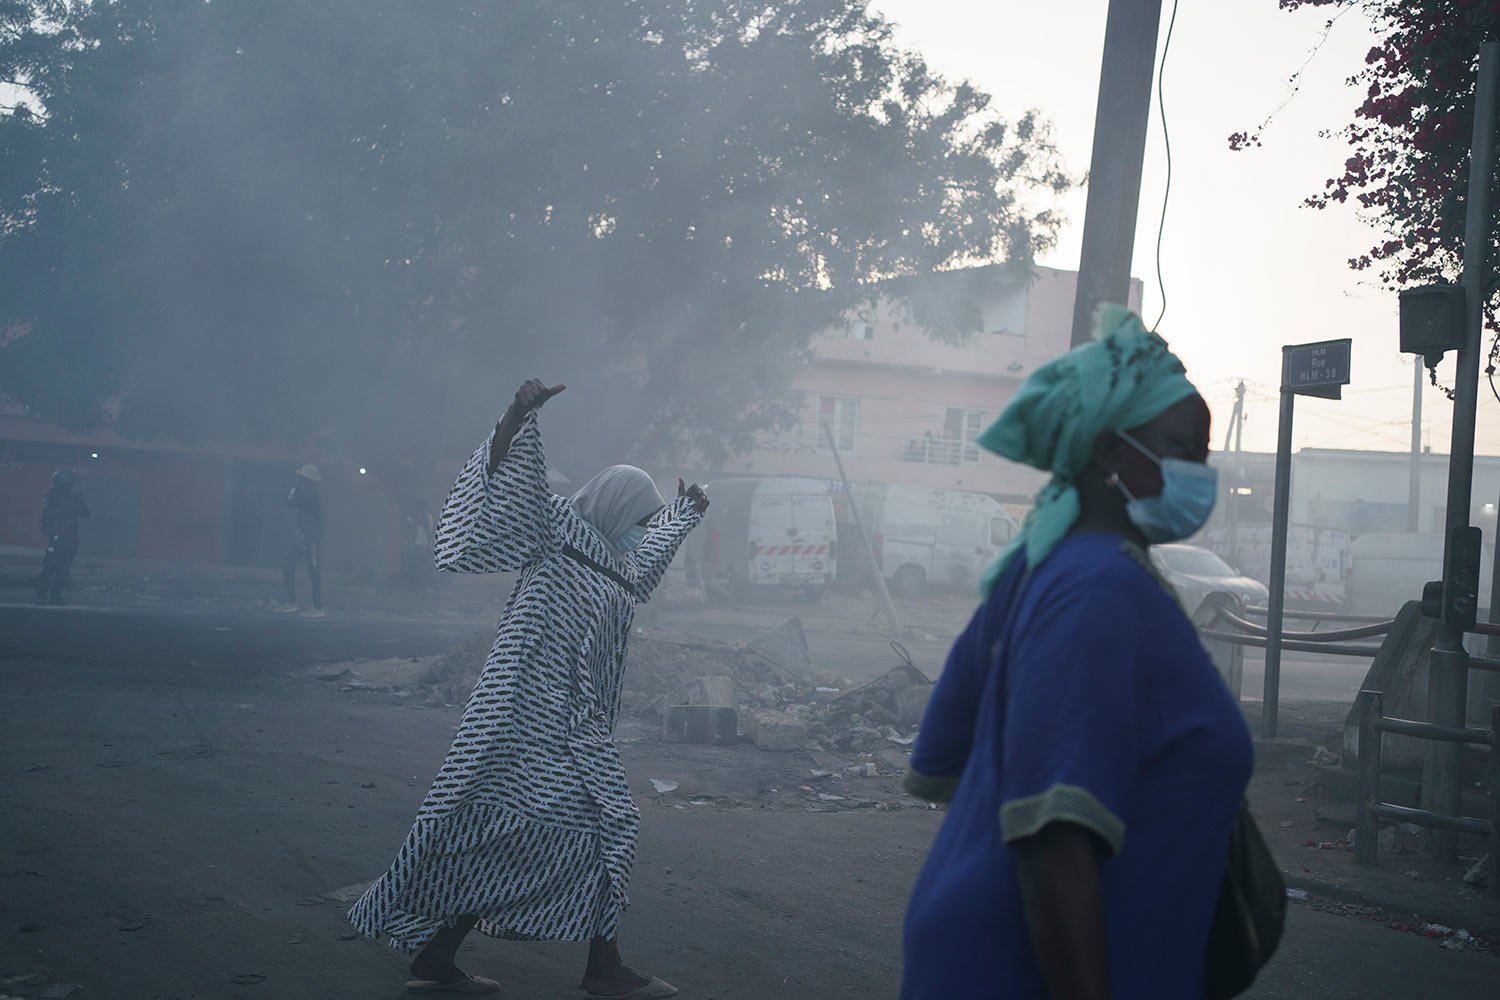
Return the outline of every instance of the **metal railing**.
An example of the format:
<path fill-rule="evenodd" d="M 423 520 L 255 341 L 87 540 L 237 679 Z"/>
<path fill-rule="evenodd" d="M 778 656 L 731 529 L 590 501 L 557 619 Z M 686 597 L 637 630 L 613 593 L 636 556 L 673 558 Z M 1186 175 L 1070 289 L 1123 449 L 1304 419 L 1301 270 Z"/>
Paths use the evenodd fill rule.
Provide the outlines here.
<path fill-rule="evenodd" d="M 1382 691 L 1363 690 L 1359 693 L 1358 794 L 1355 822 L 1355 861 L 1364 867 L 1377 867 L 1379 820 L 1384 820 L 1487 837 L 1486 890 L 1490 899 L 1500 899 L 1500 705 L 1491 707 L 1491 729 L 1462 728 L 1384 717 Z M 1448 815 L 1381 801 L 1379 790 L 1382 758 L 1382 740 L 1385 733 L 1427 740 L 1489 746 L 1488 775 L 1489 819 Z"/>
<path fill-rule="evenodd" d="M 1347 641 L 1385 635 L 1393 626 L 1395 621 L 1368 616 L 1341 615 L 1322 612 L 1285 613 L 1285 617 L 1323 621 L 1355 623 L 1356 627 L 1319 632 L 1315 630 L 1298 632 L 1282 630 L 1282 649 L 1335 655 L 1374 657 L 1379 650 L 1379 645 L 1352 644 Z M 1267 644 L 1269 633 L 1267 627 L 1235 614 L 1225 605 L 1217 605 L 1208 626 L 1199 630 L 1203 638 L 1263 649 Z M 1215 627 L 1221 625 L 1236 631 Z M 1246 609 L 1250 614 L 1259 609 Z"/>
<path fill-rule="evenodd" d="M 1388 634 L 1395 621 L 1378 616 L 1309 611 L 1285 611 L 1283 618 L 1314 621 L 1313 631 L 1282 631 L 1282 649 L 1333 655 L 1374 657 L 1380 646 L 1352 644 L 1347 641 Z M 1266 648 L 1269 632 L 1267 627 L 1235 614 L 1225 605 L 1214 607 L 1214 615 L 1207 625 L 1198 629 L 1203 638 L 1256 648 Z M 1468 669 L 1500 673 L 1500 658 L 1468 654 Z M 1466 631 L 1484 635 L 1500 635 L 1500 624 L 1479 622 Z M 1318 632 L 1317 625 L 1325 622 L 1355 625 L 1355 627 Z M 1265 615 L 1265 608 L 1246 607 L 1246 614 Z M 1220 624 L 1236 631 L 1225 631 Z"/>

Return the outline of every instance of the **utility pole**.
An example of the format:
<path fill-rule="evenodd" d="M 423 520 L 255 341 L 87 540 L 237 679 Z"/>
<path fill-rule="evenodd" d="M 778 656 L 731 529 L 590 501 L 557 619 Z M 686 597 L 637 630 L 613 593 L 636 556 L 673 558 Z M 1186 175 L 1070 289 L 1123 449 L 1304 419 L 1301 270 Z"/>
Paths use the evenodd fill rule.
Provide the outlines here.
<path fill-rule="evenodd" d="M 1071 336 L 1072 347 L 1090 342 L 1094 308 L 1102 302 L 1127 303 L 1142 172 L 1162 0 L 1110 0 L 1101 70 L 1080 263 Z"/>
<path fill-rule="evenodd" d="M 1408 531 L 1415 534 L 1421 530 L 1420 506 L 1421 500 L 1421 425 L 1424 361 L 1421 355 L 1413 355 L 1414 378 L 1409 473 Z"/>
<path fill-rule="evenodd" d="M 870 535 L 864 525 L 859 506 L 846 473 L 838 445 L 829 422 L 824 420 L 821 425 L 834 458 L 845 495 L 848 499 L 850 510 L 872 570 L 877 590 L 892 633 L 900 633 L 901 629 L 899 619 L 885 582 L 882 566 L 876 557 Z"/>
<path fill-rule="evenodd" d="M 1234 457 L 1231 469 L 1227 516 L 1228 528 L 1228 551 L 1236 569 L 1240 569 L 1240 560 L 1237 545 L 1237 534 L 1240 498 L 1239 490 L 1243 483 L 1244 471 L 1240 456 L 1240 446 L 1242 442 L 1243 411 L 1246 388 L 1242 379 L 1235 389 L 1235 402 L 1226 436 L 1224 450 L 1226 455 L 1230 453 L 1232 441 Z"/>
<path fill-rule="evenodd" d="M 1467 195 L 1462 282 L 1465 304 L 1462 338 L 1457 355 L 1454 410 L 1449 465 L 1443 580 L 1445 591 L 1456 590 L 1462 561 L 1455 559 L 1455 539 L 1469 527 L 1483 315 L 1487 281 L 1486 250 L 1489 245 L 1493 180 L 1495 171 L 1497 105 L 1500 101 L 1500 41 L 1480 44 L 1473 133 Z M 1466 723 L 1469 659 L 1463 643 L 1465 631 L 1454 619 L 1453 593 L 1445 592 L 1443 616 L 1430 658 L 1427 720 L 1440 726 L 1461 727 Z M 1462 744 L 1426 741 L 1421 796 L 1422 808 L 1451 816 L 1460 814 Z M 1423 842 L 1428 854 L 1440 860 L 1457 861 L 1458 835 L 1455 831 L 1429 830 Z M 1477 592 L 1477 563 L 1475 559 L 1473 584 Z"/>

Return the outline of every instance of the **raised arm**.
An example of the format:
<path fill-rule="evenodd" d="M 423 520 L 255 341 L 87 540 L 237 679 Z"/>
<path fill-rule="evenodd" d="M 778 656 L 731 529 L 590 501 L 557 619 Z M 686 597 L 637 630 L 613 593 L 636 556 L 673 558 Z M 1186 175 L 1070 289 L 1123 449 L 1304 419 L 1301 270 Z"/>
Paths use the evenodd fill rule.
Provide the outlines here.
<path fill-rule="evenodd" d="M 645 597 L 657 586 L 687 534 L 702 521 L 708 505 L 707 497 L 697 485 L 685 491 L 679 480 L 679 497 L 662 512 L 639 546 L 626 559 L 637 584 L 638 592 Z"/>
<path fill-rule="evenodd" d="M 564 387 L 549 389 L 532 379 L 516 395 L 516 399 L 487 440 L 476 449 L 451 488 L 434 539 L 434 558 L 437 569 L 475 573 L 519 570 L 542 553 L 554 531 L 544 455 L 536 415 L 537 407 Z"/>

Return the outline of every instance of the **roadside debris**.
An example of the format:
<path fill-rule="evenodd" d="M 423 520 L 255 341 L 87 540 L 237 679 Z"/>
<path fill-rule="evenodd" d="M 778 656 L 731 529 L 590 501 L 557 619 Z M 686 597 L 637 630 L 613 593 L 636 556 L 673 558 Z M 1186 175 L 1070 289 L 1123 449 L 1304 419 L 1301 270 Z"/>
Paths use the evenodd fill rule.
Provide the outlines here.
<path fill-rule="evenodd" d="M 665 795 L 679 788 L 679 783 L 675 781 L 651 778 L 650 782 L 658 795 Z"/>
<path fill-rule="evenodd" d="M 728 746 L 744 740 L 765 751 L 828 753 L 843 758 L 820 767 L 841 775 L 846 766 L 866 767 L 872 774 L 901 774 L 934 685 L 899 641 L 890 643 L 897 663 L 875 679 L 859 686 L 836 674 L 814 670 L 801 620 L 791 618 L 742 645 L 673 640 L 651 636 L 633 637 L 628 647 L 620 704 L 621 716 L 659 722 L 665 742 Z M 456 706 L 465 703 L 492 649 L 494 633 L 487 629 L 475 632 L 447 655 L 425 661 L 379 661 L 324 665 L 314 677 L 337 684 L 341 690 L 413 694 L 431 706 Z"/>
<path fill-rule="evenodd" d="M 908 652 L 898 641 L 892 640 L 891 645 L 902 662 L 875 680 L 837 697 L 834 702 L 841 708 L 859 713 L 879 724 L 913 726 L 919 724 L 934 685 L 913 663 Z"/>
<path fill-rule="evenodd" d="M 809 732 L 808 723 L 791 712 L 760 709 L 751 712 L 747 721 L 747 737 L 761 750 L 784 751 L 803 749 L 808 742 Z"/>
<path fill-rule="evenodd" d="M 804 627 L 799 617 L 791 617 L 776 627 L 749 641 L 745 646 L 747 652 L 762 657 L 781 670 L 799 680 L 810 683 L 814 678 Z"/>
<path fill-rule="evenodd" d="M 691 705 L 670 705 L 665 708 L 663 716 L 663 738 L 669 743 L 697 743 L 727 746 L 738 742 L 739 717 L 737 708 L 731 706 Z"/>
<path fill-rule="evenodd" d="M 1380 853 L 1391 855 L 1402 855 L 1416 852 L 1419 848 L 1420 828 L 1414 824 L 1404 823 L 1383 828 L 1377 836 L 1377 848 Z"/>
<path fill-rule="evenodd" d="M 669 742 L 706 743 L 717 745 L 731 745 L 738 741 L 738 699 L 733 678 L 726 675 L 699 678 L 689 682 L 668 696 L 663 711 L 663 737 Z"/>
<path fill-rule="evenodd" d="M 354 883 L 345 886 L 327 891 L 319 894 L 323 899 L 338 903 L 352 904 L 363 895 L 370 883 Z"/>
<path fill-rule="evenodd" d="M 1342 767 L 1342 760 L 1340 756 L 1320 745 L 1314 747 L 1313 755 L 1310 762 L 1313 766 L 1322 767 Z"/>

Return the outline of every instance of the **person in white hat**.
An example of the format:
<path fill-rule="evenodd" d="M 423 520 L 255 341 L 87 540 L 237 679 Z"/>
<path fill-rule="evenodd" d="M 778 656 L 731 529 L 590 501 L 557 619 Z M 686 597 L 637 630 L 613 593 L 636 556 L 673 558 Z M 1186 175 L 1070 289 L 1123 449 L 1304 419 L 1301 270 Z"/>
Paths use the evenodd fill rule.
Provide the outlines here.
<path fill-rule="evenodd" d="M 322 617 L 321 545 L 323 538 L 323 523 L 321 499 L 318 484 L 322 478 L 316 465 L 304 464 L 296 473 L 296 482 L 288 498 L 288 506 L 296 512 L 296 540 L 289 549 L 283 565 L 284 604 L 274 605 L 274 610 L 290 613 L 299 610 L 296 598 L 296 573 L 300 564 L 306 561 L 312 596 L 312 607 L 304 613 L 309 617 Z"/>

